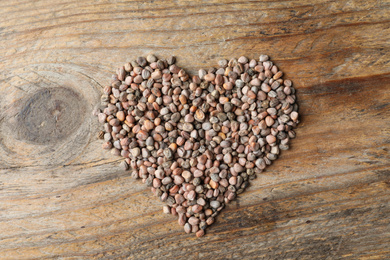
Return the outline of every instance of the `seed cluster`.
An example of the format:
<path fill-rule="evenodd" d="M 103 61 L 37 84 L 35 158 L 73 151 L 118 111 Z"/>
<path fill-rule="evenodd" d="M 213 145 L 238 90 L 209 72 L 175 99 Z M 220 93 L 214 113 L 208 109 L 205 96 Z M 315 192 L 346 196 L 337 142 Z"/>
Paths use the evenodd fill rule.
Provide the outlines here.
<path fill-rule="evenodd" d="M 142 57 L 119 68 L 113 77 L 111 85 L 105 87 L 101 100 L 103 111 L 97 115 L 99 122 L 105 125 L 99 136 L 104 139 L 103 148 L 111 150 L 112 154 L 126 158 L 120 165 L 126 170 L 132 168 L 132 177 L 141 179 L 161 201 L 166 203 L 162 211 L 178 216 L 178 223 L 183 226 L 186 233 L 194 232 L 198 237 L 203 236 L 205 228 L 212 224 L 219 211 L 245 189 L 253 178 L 277 158 L 281 150 L 289 150 L 289 139 L 296 137 L 293 128 L 298 124 L 298 117 L 295 91 L 290 80 L 282 80 L 283 74 L 266 55 L 261 55 L 258 60 L 241 57 L 237 59 L 218 61 L 219 68 L 201 69 L 198 75 L 191 77 L 175 64 L 175 58 L 159 59 L 152 54 L 146 57 Z"/>

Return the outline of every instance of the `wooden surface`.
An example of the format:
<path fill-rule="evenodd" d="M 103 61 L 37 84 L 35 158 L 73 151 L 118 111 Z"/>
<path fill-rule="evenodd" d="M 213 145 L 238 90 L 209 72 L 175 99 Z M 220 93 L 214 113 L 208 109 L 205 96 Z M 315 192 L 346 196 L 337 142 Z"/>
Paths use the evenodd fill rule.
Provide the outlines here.
<path fill-rule="evenodd" d="M 0 259 L 302 259 L 390 259 L 390 252 L 390 4 L 389 0 L 247 1 L 148 1 L 36 0 L 11 0 L 0 2 Z M 251 184 L 250 188 L 226 208 L 202 239 L 185 234 L 173 216 L 162 215 L 162 204 L 139 182 L 117 168 L 120 159 L 101 149 L 101 141 L 96 138 L 99 126 L 92 112 L 98 102 L 102 86 L 109 82 L 111 73 L 126 61 L 150 53 L 163 57 L 173 54 L 178 57 L 178 64 L 193 73 L 199 69 L 214 66 L 220 58 L 246 56 L 256 58 L 263 53 L 268 54 L 293 82 L 297 89 L 302 119 L 290 149 Z"/>

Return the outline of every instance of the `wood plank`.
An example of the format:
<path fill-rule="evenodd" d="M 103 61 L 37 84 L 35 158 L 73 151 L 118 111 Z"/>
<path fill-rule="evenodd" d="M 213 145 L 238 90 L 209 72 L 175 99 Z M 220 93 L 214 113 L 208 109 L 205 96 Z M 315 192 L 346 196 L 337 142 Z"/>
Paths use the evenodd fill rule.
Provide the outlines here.
<path fill-rule="evenodd" d="M 370 0 L 312 1 L 305 0 L 267 1 L 141 1 L 46 1 L 11 0 L 0 2 L 0 259 L 202 259 L 390 259 L 390 154 L 390 2 Z M 139 182 L 117 168 L 120 159 L 102 150 L 96 135 L 100 126 L 91 114 L 98 103 L 101 90 L 117 67 L 129 60 L 151 52 L 163 58 L 173 54 L 178 57 L 178 64 L 194 74 L 198 69 L 216 66 L 218 59 L 244 55 L 254 59 L 266 52 L 294 83 L 298 93 L 301 121 L 290 151 L 284 152 L 278 160 L 254 180 L 246 191 L 224 209 L 202 239 L 184 233 L 174 217 L 163 215 L 160 202 Z M 45 108 L 60 115 L 56 119 Z"/>

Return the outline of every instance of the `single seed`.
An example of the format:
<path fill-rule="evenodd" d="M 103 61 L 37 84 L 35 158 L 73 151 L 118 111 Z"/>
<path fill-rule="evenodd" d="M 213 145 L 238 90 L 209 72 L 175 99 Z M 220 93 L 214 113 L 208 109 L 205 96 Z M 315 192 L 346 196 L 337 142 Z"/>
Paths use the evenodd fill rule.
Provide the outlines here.
<path fill-rule="evenodd" d="M 214 80 L 215 79 L 215 75 L 211 73 L 210 73 L 204 76 L 204 78 L 205 80 L 210 82 Z"/>
<path fill-rule="evenodd" d="M 205 236 L 204 235 L 205 233 L 203 229 L 200 229 L 200 230 L 196 232 L 196 236 L 199 237 Z"/>
<path fill-rule="evenodd" d="M 268 135 L 267 134 L 266 139 L 269 144 L 272 144 L 276 142 L 276 137 L 272 135 Z"/>

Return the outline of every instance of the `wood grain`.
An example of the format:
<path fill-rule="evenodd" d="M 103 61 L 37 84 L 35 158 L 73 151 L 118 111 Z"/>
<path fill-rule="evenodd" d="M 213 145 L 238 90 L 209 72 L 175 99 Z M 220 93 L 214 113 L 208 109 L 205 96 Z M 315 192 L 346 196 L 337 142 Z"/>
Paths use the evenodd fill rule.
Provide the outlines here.
<path fill-rule="evenodd" d="M 0 3 L 0 259 L 279 259 L 390 259 L 390 253 L 390 25 L 390 2 L 386 0 L 352 0 L 216 1 L 125 1 L 110 1 L 8 0 Z M 283 153 L 280 158 L 253 182 L 250 187 L 225 209 L 202 239 L 184 234 L 174 217 L 162 215 L 161 204 L 148 189 L 117 168 L 119 160 L 101 149 L 101 141 L 96 138 L 99 126 L 91 114 L 99 99 L 101 90 L 117 67 L 130 60 L 150 52 L 164 58 L 172 54 L 178 56 L 178 64 L 194 74 L 198 69 L 215 66 L 219 59 L 244 55 L 255 59 L 262 53 L 268 54 L 293 82 L 297 89 L 302 119 L 289 151 Z"/>

